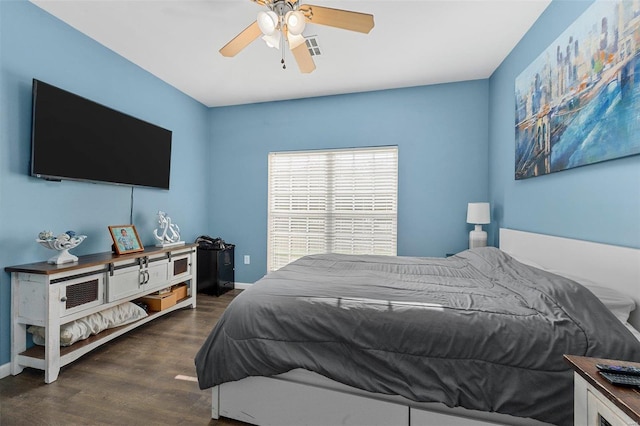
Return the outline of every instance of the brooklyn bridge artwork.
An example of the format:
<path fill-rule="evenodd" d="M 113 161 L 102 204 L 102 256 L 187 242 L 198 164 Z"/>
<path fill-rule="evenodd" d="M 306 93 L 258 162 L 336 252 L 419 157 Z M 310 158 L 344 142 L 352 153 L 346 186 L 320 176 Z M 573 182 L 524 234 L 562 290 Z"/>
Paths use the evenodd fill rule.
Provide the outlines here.
<path fill-rule="evenodd" d="M 515 158 L 515 179 L 523 179 L 640 153 L 640 21 L 640 0 L 609 1 L 595 2 L 551 45 L 516 78 L 515 133 L 516 137 Z"/>

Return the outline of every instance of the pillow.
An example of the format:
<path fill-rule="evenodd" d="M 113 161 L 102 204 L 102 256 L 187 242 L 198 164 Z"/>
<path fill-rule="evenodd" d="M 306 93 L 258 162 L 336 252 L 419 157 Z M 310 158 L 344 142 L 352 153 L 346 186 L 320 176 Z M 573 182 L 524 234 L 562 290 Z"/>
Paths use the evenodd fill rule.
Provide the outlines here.
<path fill-rule="evenodd" d="M 546 268 L 534 262 L 527 259 L 520 259 L 516 258 L 520 263 L 558 275 L 562 276 L 582 285 L 592 292 L 623 324 L 627 322 L 630 314 L 636 307 L 635 301 L 628 296 L 616 290 L 601 286 L 594 282 L 584 278 L 575 276 L 559 271 Z"/>
<path fill-rule="evenodd" d="M 60 326 L 60 346 L 69 346 L 78 341 L 105 330 L 134 322 L 148 315 L 144 309 L 137 305 L 131 302 L 124 303 L 90 315 Z M 33 334 L 33 343 L 40 345 L 45 345 L 46 332 L 44 327 L 32 325 L 26 330 Z"/>
<path fill-rule="evenodd" d="M 588 289 L 610 310 L 614 313 L 614 314 L 622 323 L 626 323 L 630 314 L 636 307 L 635 301 L 629 297 L 615 290 L 574 280 Z"/>
<path fill-rule="evenodd" d="M 640 341 L 640 331 L 639 331 L 632 326 L 632 325 L 627 322 L 626 321 L 625 325 L 638 340 Z"/>
<path fill-rule="evenodd" d="M 635 301 L 628 296 L 616 290 L 599 285 L 594 282 L 584 278 L 575 276 L 561 272 L 552 270 L 547 271 L 562 276 L 582 285 L 592 292 L 623 324 L 627 322 L 630 314 L 636 307 Z"/>

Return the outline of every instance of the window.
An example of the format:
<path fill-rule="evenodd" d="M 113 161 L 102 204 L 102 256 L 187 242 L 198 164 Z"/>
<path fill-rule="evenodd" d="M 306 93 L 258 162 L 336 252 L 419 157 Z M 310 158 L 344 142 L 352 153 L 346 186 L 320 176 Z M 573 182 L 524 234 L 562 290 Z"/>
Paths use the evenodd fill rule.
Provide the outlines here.
<path fill-rule="evenodd" d="M 397 147 L 269 153 L 268 270 L 273 271 L 305 255 L 325 253 L 397 255 L 397 172 L 398 152 Z"/>

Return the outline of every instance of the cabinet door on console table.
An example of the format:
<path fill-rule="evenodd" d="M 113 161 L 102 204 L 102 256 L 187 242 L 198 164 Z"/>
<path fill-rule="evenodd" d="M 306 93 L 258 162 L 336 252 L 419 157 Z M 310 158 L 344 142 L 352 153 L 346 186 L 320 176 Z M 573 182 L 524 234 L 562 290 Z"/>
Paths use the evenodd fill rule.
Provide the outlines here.
<path fill-rule="evenodd" d="M 60 323 L 69 322 L 86 315 L 84 311 L 100 306 L 104 303 L 104 293 L 106 274 L 106 269 L 103 265 L 88 269 L 79 274 L 46 275 L 31 273 L 12 273 L 12 279 L 18 286 L 19 297 L 14 300 L 18 303 L 13 307 L 13 316 L 26 324 L 37 325 L 45 325 L 48 313 L 62 319 L 72 318 Z"/>
<path fill-rule="evenodd" d="M 159 255 L 155 256 L 147 256 L 128 261 L 116 262 L 110 265 L 110 271 L 108 275 L 107 296 L 107 301 L 111 302 L 125 298 L 129 296 L 152 290 L 156 290 L 168 286 L 168 268 L 169 262 L 166 255 Z"/>
<path fill-rule="evenodd" d="M 179 252 L 175 254 L 172 254 L 169 260 L 169 275 L 172 280 L 180 279 L 184 277 L 189 277 L 192 273 L 193 263 L 196 258 L 192 252 L 184 253 Z"/>
<path fill-rule="evenodd" d="M 63 281 L 64 285 L 61 287 L 60 300 L 65 303 L 61 316 L 79 313 L 91 308 L 104 304 L 104 293 L 106 273 L 104 271 L 100 271 L 89 275 L 83 275 L 79 277 L 71 278 L 67 281 Z"/>

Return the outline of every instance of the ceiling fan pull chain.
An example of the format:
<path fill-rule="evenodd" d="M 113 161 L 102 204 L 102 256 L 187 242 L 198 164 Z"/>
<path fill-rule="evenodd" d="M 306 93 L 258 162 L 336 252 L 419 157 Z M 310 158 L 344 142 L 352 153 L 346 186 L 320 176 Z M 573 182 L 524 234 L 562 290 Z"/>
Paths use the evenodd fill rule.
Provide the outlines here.
<path fill-rule="evenodd" d="M 284 34 L 282 38 L 281 36 L 281 49 L 282 57 L 281 62 L 283 70 L 284 69 L 286 69 L 285 58 L 284 60 L 285 53 L 285 49 Z"/>

